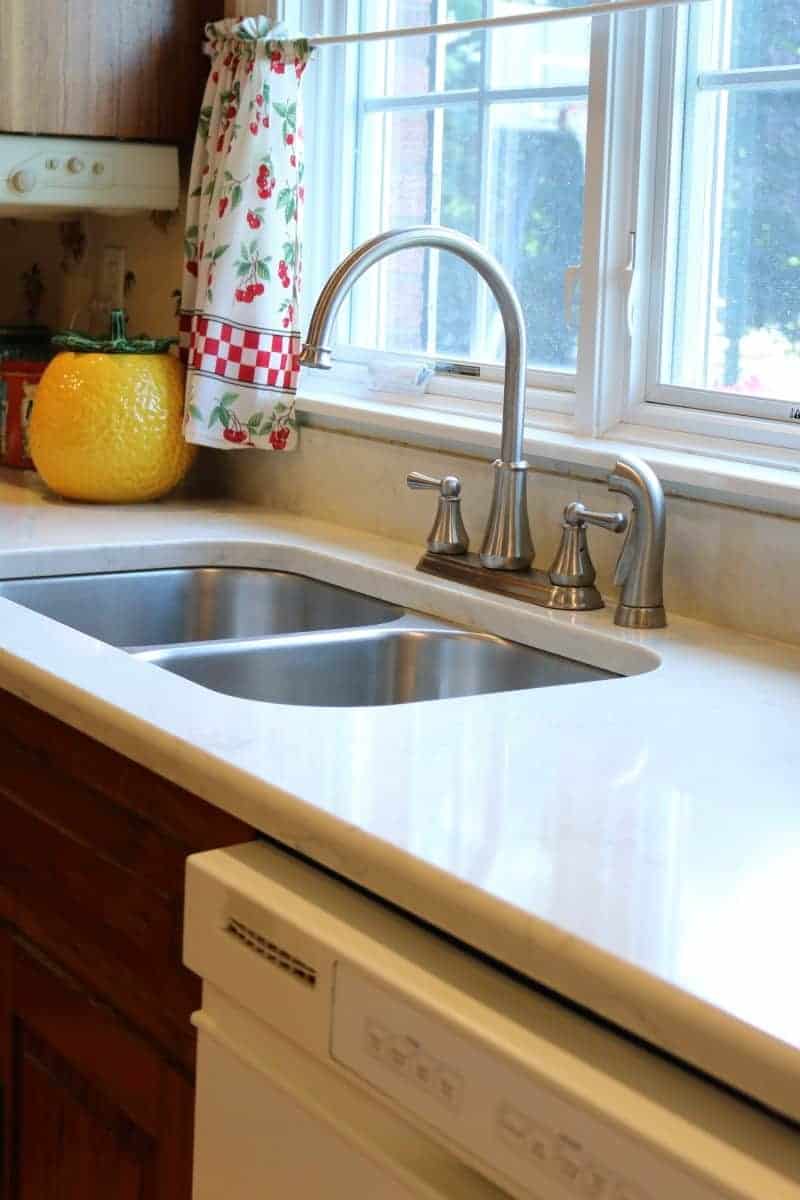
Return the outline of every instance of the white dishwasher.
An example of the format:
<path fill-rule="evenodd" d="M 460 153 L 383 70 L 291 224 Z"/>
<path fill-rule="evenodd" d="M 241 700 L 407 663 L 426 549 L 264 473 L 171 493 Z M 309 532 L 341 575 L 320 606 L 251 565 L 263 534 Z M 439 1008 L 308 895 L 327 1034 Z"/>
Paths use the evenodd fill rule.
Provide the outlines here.
<path fill-rule="evenodd" d="M 184 960 L 204 981 L 202 1009 L 194 1018 L 199 1031 L 194 1200 L 490 1200 L 505 1196 L 545 1200 L 800 1200 L 800 1131 L 550 997 L 309 864 L 262 841 L 194 856 L 188 862 Z"/>

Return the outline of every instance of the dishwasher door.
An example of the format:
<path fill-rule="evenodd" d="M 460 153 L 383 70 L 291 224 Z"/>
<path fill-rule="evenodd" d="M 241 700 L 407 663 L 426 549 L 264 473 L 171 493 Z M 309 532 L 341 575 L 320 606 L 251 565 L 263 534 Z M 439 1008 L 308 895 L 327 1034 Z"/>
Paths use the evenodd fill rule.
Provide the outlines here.
<path fill-rule="evenodd" d="M 203 1010 L 193 1018 L 199 1030 L 193 1200 L 454 1200 L 500 1200 L 507 1195 L 380 1104 L 325 1067 L 205 985 Z"/>
<path fill-rule="evenodd" d="M 200 1033 L 195 1200 L 498 1200 L 747 1200 L 800 1200 L 800 1144 L 796 1130 L 704 1079 L 600 1025 L 302 860 L 262 842 L 191 857 L 188 864 L 184 959 L 203 980 L 203 1010 L 194 1017 Z"/>

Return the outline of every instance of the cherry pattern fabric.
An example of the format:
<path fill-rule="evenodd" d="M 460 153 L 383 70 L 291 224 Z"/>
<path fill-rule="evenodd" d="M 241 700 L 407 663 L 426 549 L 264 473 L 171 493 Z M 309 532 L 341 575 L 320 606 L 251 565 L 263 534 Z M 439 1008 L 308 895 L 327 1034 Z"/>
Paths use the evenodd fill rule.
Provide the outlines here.
<path fill-rule="evenodd" d="M 180 322 L 180 350 L 187 367 L 184 436 L 188 442 L 225 449 L 257 448 L 284 451 L 294 449 L 297 439 L 294 399 L 299 371 L 298 301 L 302 270 L 300 219 L 304 197 L 300 95 L 301 79 L 311 53 L 307 40 L 280 37 L 281 29 L 264 17 L 225 19 L 205 26 L 212 63 L 200 114 L 189 183 Z"/>

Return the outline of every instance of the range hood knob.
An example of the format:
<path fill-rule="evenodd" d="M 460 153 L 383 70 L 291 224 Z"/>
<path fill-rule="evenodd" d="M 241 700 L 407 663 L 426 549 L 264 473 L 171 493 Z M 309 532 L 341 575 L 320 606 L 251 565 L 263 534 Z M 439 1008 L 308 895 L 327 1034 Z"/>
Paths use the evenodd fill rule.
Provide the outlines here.
<path fill-rule="evenodd" d="M 67 168 L 71 174 L 80 174 L 85 168 L 85 164 L 84 160 L 77 156 L 73 156 L 68 159 L 67 164 Z"/>
<path fill-rule="evenodd" d="M 35 188 L 37 181 L 37 177 L 36 172 L 30 169 L 20 169 L 13 173 L 10 181 L 14 189 L 21 193 L 31 192 Z"/>

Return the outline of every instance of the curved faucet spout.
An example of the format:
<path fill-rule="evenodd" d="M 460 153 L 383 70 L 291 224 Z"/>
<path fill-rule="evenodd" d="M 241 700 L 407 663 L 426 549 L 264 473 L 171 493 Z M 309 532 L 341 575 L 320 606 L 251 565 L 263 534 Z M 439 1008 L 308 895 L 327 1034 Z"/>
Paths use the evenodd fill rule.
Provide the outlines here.
<path fill-rule="evenodd" d="M 336 267 L 322 289 L 315 305 L 300 363 L 309 367 L 328 369 L 331 365 L 331 337 L 338 311 L 353 285 L 372 265 L 398 251 L 415 248 L 429 248 L 449 251 L 471 265 L 488 285 L 498 305 L 505 334 L 505 371 L 500 458 L 495 463 L 494 497 L 480 556 L 483 565 L 494 569 L 517 570 L 528 568 L 534 556 L 527 511 L 526 482 L 527 465 L 523 457 L 527 352 L 524 318 L 519 300 L 511 283 L 499 263 L 476 241 L 451 229 L 434 226 L 415 226 L 382 233 L 358 246 Z"/>

